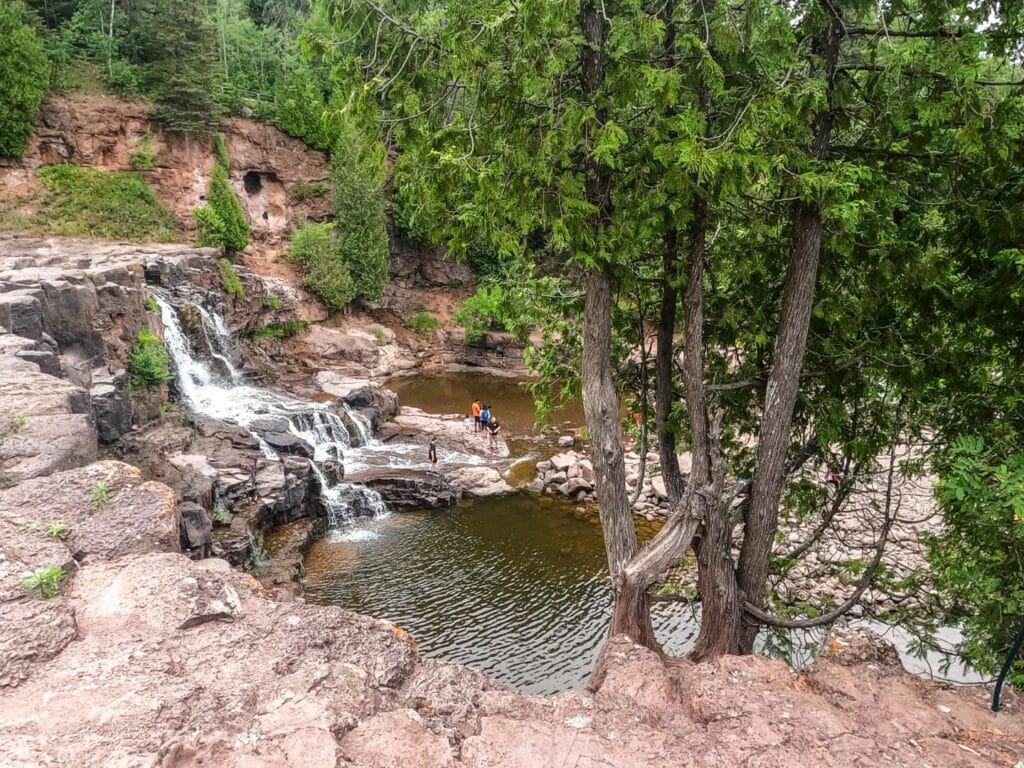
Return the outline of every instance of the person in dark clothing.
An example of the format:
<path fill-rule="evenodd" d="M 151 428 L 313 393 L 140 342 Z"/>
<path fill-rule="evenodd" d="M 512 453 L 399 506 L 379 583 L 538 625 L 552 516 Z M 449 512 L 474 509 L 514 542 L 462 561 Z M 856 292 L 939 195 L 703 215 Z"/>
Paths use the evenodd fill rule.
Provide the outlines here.
<path fill-rule="evenodd" d="M 498 435 L 501 428 L 499 423 L 496 419 L 491 419 L 488 424 L 489 446 L 491 451 L 495 450 L 497 446 Z"/>
<path fill-rule="evenodd" d="M 480 421 L 482 429 L 486 431 L 488 427 L 488 423 L 491 419 L 491 408 L 489 405 L 485 404 L 482 409 L 480 415 Z"/>
<path fill-rule="evenodd" d="M 437 463 L 437 441 L 436 437 L 432 437 L 430 441 L 428 452 L 428 458 L 432 466 L 436 467 Z"/>

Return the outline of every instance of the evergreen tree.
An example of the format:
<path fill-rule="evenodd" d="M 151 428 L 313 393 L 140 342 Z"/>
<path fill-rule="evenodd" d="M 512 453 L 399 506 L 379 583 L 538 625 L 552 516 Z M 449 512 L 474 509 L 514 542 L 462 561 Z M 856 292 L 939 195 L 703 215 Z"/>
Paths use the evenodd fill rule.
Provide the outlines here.
<path fill-rule="evenodd" d="M 216 135 L 215 140 L 215 162 L 207 194 L 207 203 L 193 211 L 201 233 L 198 245 L 205 246 L 222 247 L 228 255 L 243 250 L 249 243 L 249 224 L 244 212 L 228 181 L 228 168 L 229 158 L 221 135 Z"/>
<path fill-rule="evenodd" d="M 153 99 L 151 117 L 168 130 L 206 135 L 215 133 L 219 119 L 219 111 L 213 96 L 216 53 L 215 35 L 204 0 L 176 0 L 172 3 L 161 0 L 136 0 L 132 4 L 131 17 L 134 57 L 142 67 L 145 88 Z"/>
<path fill-rule="evenodd" d="M 347 127 L 332 152 L 332 181 L 334 189 L 334 216 L 337 247 L 360 297 L 373 301 L 381 297 L 388 283 L 390 274 L 389 248 L 383 187 L 383 158 L 365 151 L 366 145 L 354 128 Z"/>
<path fill-rule="evenodd" d="M 0 6 L 0 156 L 19 156 L 24 152 L 36 112 L 47 90 L 50 68 L 41 42 L 34 28 L 26 22 L 26 9 L 20 0 L 13 0 Z"/>

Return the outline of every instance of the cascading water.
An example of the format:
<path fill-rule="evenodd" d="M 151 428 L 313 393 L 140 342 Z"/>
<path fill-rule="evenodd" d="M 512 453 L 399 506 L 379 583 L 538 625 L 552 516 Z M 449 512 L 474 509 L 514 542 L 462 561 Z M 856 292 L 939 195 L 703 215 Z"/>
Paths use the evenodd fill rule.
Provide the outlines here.
<path fill-rule="evenodd" d="M 366 446 L 374 443 L 373 430 L 370 420 L 362 414 L 352 409 L 347 404 L 343 405 L 346 414 L 355 430 L 357 439 L 356 444 L 360 446 Z"/>
<path fill-rule="evenodd" d="M 223 365 L 227 376 L 216 375 L 205 361 L 196 355 L 182 327 L 178 313 L 166 297 L 158 294 L 154 297 L 159 307 L 164 327 L 164 340 L 175 370 L 177 384 L 184 404 L 197 413 L 249 428 L 269 458 L 279 458 L 253 426 L 266 417 L 286 417 L 289 431 L 308 442 L 313 448 L 312 469 L 320 484 L 322 502 L 327 512 L 328 526 L 333 529 L 351 525 L 358 516 L 381 517 L 389 514 L 386 505 L 378 493 L 364 486 L 331 481 L 325 476 L 324 467 L 338 464 L 353 443 L 367 444 L 372 440 L 364 426 L 367 422 L 351 418 L 359 437 L 354 441 L 343 419 L 324 405 L 305 402 L 240 383 L 241 377 L 231 361 L 236 352 L 222 317 L 208 308 L 196 305 L 202 321 L 209 354 Z"/>

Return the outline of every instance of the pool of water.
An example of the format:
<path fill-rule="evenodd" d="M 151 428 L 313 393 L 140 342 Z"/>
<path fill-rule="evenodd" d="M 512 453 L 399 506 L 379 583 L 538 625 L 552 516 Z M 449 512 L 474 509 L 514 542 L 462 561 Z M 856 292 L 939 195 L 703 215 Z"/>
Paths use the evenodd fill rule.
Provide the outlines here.
<path fill-rule="evenodd" d="M 492 406 L 492 414 L 501 422 L 505 435 L 524 437 L 537 435 L 535 406 L 532 397 L 519 380 L 471 373 L 439 373 L 391 378 L 385 385 L 397 393 L 401 405 L 416 407 L 430 413 L 470 413 L 473 400 L 477 398 Z M 585 423 L 582 403 L 577 401 L 562 404 L 550 415 L 550 430 L 571 430 Z"/>
<path fill-rule="evenodd" d="M 391 621 L 410 632 L 424 655 L 467 664 L 527 693 L 547 693 L 584 686 L 600 642 L 606 637 L 610 616 L 611 596 L 600 526 L 595 516 L 551 500 L 519 494 L 450 509 L 405 513 L 361 524 L 357 535 L 322 539 L 315 544 L 306 558 L 306 596 L 310 601 L 332 604 Z M 694 640 L 698 626 L 686 607 L 659 602 L 653 608 L 657 635 L 670 653 L 684 653 Z"/>

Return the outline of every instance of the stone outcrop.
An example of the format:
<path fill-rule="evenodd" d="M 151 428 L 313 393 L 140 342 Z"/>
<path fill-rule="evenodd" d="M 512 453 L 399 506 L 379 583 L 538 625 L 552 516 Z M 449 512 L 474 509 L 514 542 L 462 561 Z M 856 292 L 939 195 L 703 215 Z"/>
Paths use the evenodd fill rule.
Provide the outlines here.
<path fill-rule="evenodd" d="M 462 487 L 452 483 L 440 472 L 424 472 L 382 469 L 360 473 L 355 479 L 360 483 L 378 492 L 391 509 L 398 511 L 414 509 L 446 507 L 454 505 L 462 496 Z"/>
<path fill-rule="evenodd" d="M 464 416 L 459 414 L 429 414 L 418 408 L 402 406 L 395 417 L 379 429 L 378 436 L 384 442 L 400 442 L 426 445 L 432 437 L 436 437 L 441 451 L 457 451 L 490 459 L 506 459 L 510 455 L 508 446 L 503 436 L 499 436 L 496 445 L 493 449 L 489 447 L 488 439 L 483 432 L 468 431 L 463 423 Z"/>
<path fill-rule="evenodd" d="M 66 162 L 112 171 L 133 171 L 132 157 L 147 140 L 155 151 L 154 167 L 142 174 L 187 231 L 194 226 L 193 209 L 203 204 L 214 161 L 212 140 L 164 132 L 149 121 L 147 104 L 96 94 L 77 94 L 68 96 L 50 95 L 43 103 L 36 117 L 36 128 L 20 161 L 8 162 L 7 176 L 24 175 L 43 165 Z M 330 210 L 329 166 L 326 155 L 264 123 L 238 118 L 223 121 L 222 130 L 231 160 L 230 183 L 248 216 L 254 238 L 280 239 L 302 219 L 322 219 Z"/>
<path fill-rule="evenodd" d="M 15 768 L 44 765 L 278 766 L 296 768 L 419 766 L 454 768 L 532 768 L 562 765 L 599 765 L 614 768 L 708 768 L 726 765 L 806 767 L 826 766 L 995 768 L 1024 758 L 1024 723 L 1013 696 L 1000 716 L 985 710 L 984 691 L 944 689 L 906 674 L 873 639 L 830 637 L 822 658 L 802 673 L 760 656 L 726 657 L 704 665 L 669 662 L 619 636 L 602 653 L 602 674 L 596 692 L 568 692 L 551 697 L 519 695 L 466 668 L 420 658 L 412 638 L 397 626 L 334 608 L 267 600 L 258 584 L 220 560 L 190 561 L 177 554 L 146 553 L 86 564 L 59 597 L 73 613 L 75 641 L 34 646 L 41 658 L 13 687 L 0 688 L 0 763 Z M 68 612 L 62 613 L 54 601 L 23 599 L 22 614 L 50 613 L 51 638 L 68 637 Z"/>

